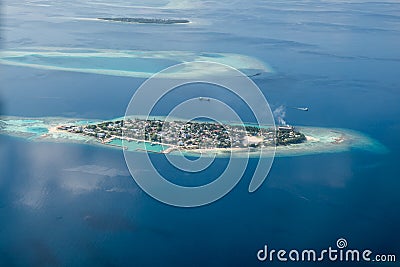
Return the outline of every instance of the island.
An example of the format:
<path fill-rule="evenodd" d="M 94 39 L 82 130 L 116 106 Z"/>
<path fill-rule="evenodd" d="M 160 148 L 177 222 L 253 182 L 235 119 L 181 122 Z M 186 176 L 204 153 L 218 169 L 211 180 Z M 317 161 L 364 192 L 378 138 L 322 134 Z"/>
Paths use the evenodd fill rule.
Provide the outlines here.
<path fill-rule="evenodd" d="M 159 152 L 167 153 L 174 149 L 195 150 L 233 149 L 238 150 L 246 148 L 272 147 L 278 145 L 287 145 L 300 143 L 306 141 L 305 135 L 295 130 L 294 126 L 283 126 L 264 128 L 249 125 L 219 124 L 212 122 L 190 121 L 175 120 L 169 121 L 158 119 L 151 119 L 129 118 L 127 119 L 106 121 L 99 123 L 84 125 L 62 125 L 57 127 L 57 130 L 93 137 L 98 139 L 102 143 L 109 143 L 115 139 L 127 141 L 143 142 L 147 142 L 153 145 L 160 145 L 166 148 Z"/>
<path fill-rule="evenodd" d="M 157 18 L 152 18 L 132 17 L 111 18 L 109 17 L 101 17 L 103 18 L 98 18 L 99 20 L 115 22 L 131 23 L 150 24 L 181 24 L 190 23 L 190 21 L 186 19 L 177 19 Z"/>
<path fill-rule="evenodd" d="M 383 153 L 388 150 L 378 141 L 362 133 L 347 129 L 281 125 L 282 126 L 263 126 L 248 124 L 243 125 L 231 122 L 222 124 L 203 121 L 186 121 L 178 119 L 168 119 L 164 117 L 146 117 L 137 116 L 103 120 L 94 120 L 44 117 L 40 118 L 0 117 L 0 134 L 24 138 L 31 141 L 58 142 L 66 142 L 90 145 L 97 145 L 109 148 L 123 149 L 127 151 L 179 155 L 207 155 L 220 157 L 233 156 L 241 157 L 246 156 L 254 157 L 271 156 L 271 151 L 277 157 L 297 156 L 313 154 L 342 152 L 352 149 L 359 149 L 379 153 Z"/>

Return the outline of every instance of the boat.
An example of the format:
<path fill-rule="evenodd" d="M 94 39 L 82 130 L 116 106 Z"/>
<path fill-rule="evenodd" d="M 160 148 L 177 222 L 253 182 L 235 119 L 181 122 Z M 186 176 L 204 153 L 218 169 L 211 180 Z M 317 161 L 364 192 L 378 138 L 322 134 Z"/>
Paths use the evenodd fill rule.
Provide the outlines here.
<path fill-rule="evenodd" d="M 307 111 L 310 109 L 307 107 L 291 107 L 289 108 L 296 109 L 302 111 Z"/>

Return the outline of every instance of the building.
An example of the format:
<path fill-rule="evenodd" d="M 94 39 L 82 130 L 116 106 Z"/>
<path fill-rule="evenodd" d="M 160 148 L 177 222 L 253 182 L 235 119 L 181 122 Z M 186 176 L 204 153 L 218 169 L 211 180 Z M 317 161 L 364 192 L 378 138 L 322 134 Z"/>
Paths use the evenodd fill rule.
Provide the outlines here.
<path fill-rule="evenodd" d="M 294 127 L 289 125 L 284 125 L 286 126 L 278 126 L 278 131 L 285 132 L 290 132 L 294 131 Z"/>

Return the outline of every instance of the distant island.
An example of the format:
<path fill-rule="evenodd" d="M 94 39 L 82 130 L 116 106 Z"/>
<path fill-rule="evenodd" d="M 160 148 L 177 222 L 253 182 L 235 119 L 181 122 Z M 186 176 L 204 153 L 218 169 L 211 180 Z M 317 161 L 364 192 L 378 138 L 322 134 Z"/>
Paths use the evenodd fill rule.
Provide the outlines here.
<path fill-rule="evenodd" d="M 164 117 L 153 117 L 138 116 L 127 118 L 121 118 L 109 120 L 94 120 L 54 117 L 29 118 L 15 117 L 0 117 L 0 134 L 25 138 L 31 141 L 56 142 L 64 142 L 97 145 L 110 148 L 122 149 L 135 152 L 157 153 L 179 155 L 208 155 L 222 157 L 229 155 L 240 157 L 269 157 L 275 150 L 275 156 L 296 156 L 323 153 L 341 152 L 354 148 L 380 153 L 387 152 L 386 148 L 377 141 L 359 132 L 346 129 L 334 129 L 317 127 L 269 126 L 262 126 L 247 124 L 243 125 L 232 123 L 219 124 L 210 122 L 192 121 L 187 121 L 176 119 L 167 121 Z"/>
<path fill-rule="evenodd" d="M 131 17 L 133 18 L 128 17 L 116 18 L 110 18 L 105 17 L 101 18 L 97 18 L 100 20 L 116 22 L 131 23 L 153 24 L 181 24 L 190 23 L 190 21 L 186 19 L 175 19 L 155 18 L 151 18 Z"/>

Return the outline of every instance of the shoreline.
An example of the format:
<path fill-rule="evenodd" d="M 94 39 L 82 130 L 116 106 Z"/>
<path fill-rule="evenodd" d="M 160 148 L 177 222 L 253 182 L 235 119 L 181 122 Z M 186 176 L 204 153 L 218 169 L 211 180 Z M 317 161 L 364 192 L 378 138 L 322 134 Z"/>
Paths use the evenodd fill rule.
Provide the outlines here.
<path fill-rule="evenodd" d="M 156 153 L 161 154 L 197 156 L 214 156 L 219 157 L 236 156 L 240 157 L 244 156 L 257 157 L 270 156 L 274 153 L 277 157 L 309 155 L 323 153 L 334 153 L 346 151 L 353 149 L 360 149 L 378 153 L 384 153 L 388 151 L 382 144 L 366 135 L 349 129 L 339 129 L 323 128 L 304 126 L 296 127 L 305 134 L 307 141 L 303 143 L 286 145 L 287 146 L 266 147 L 261 149 L 237 148 L 187 149 L 174 145 L 134 139 L 130 138 L 124 141 L 120 138 L 116 136 L 112 136 L 104 140 L 95 137 L 76 134 L 57 129 L 60 125 L 67 124 L 80 124 L 82 125 L 101 122 L 101 120 L 91 120 L 55 117 L 24 118 L 12 116 L 5 116 L 0 119 L 2 126 L 0 129 L 0 134 L 13 136 L 40 142 L 70 143 L 98 145 L 107 148 L 119 149 L 131 152 L 146 153 Z M 110 143 L 116 140 L 120 140 L 121 145 Z M 44 133 L 39 131 L 44 129 L 48 131 Z"/>

